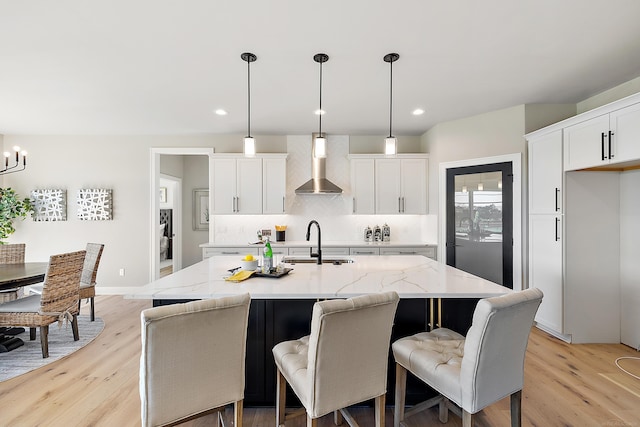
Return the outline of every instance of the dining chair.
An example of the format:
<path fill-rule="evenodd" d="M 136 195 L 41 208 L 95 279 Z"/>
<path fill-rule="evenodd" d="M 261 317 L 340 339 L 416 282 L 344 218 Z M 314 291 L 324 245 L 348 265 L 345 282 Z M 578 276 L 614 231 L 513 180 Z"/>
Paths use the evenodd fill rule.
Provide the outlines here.
<path fill-rule="evenodd" d="M 399 427 L 407 417 L 439 404 L 439 420 L 446 424 L 449 409 L 461 417 L 463 427 L 472 427 L 473 415 L 497 401 L 510 395 L 511 413 L 511 426 L 521 426 L 521 398 L 524 380 L 524 362 L 528 340 L 534 317 L 544 295 L 537 287 L 480 300 L 475 308 L 471 327 L 465 337 L 449 329 L 441 328 L 397 340 L 393 343 L 392 348 L 396 364 L 396 379 L 394 427 Z M 405 403 L 407 370 L 434 389 L 440 395 L 415 406 L 405 413 Z"/>
<path fill-rule="evenodd" d="M 5 303 L 0 305 L 0 326 L 20 326 L 30 328 L 30 339 L 35 340 L 37 327 L 40 331 L 40 338 L 43 358 L 47 358 L 49 354 L 48 349 L 48 329 L 50 324 L 66 320 L 71 322 L 73 335 L 75 341 L 79 340 L 79 336 L 77 320 L 80 279 L 85 255 L 85 250 L 51 256 L 49 261 L 41 295 L 33 295 Z"/>
<path fill-rule="evenodd" d="M 0 244 L 0 264 L 15 264 L 24 263 L 25 257 L 26 244 L 22 243 L 16 244 Z M 0 303 L 16 300 L 22 296 L 23 288 L 13 288 L 11 289 L 7 289 L 0 291 Z"/>
<path fill-rule="evenodd" d="M 250 294 L 239 295 L 150 308 L 141 312 L 142 349 L 140 363 L 140 390 L 142 426 L 173 426 L 199 417 L 218 412 L 216 417 L 219 426 L 225 405 L 234 403 L 234 426 L 241 427 L 245 382 L 245 358 Z"/>
<path fill-rule="evenodd" d="M 90 299 L 90 320 L 95 322 L 95 303 L 94 305 L 96 280 L 99 265 L 104 247 L 104 244 L 92 243 L 88 243 L 86 246 L 86 255 L 82 270 L 80 282 L 80 287 L 78 305 L 78 314 L 80 313 L 82 299 Z M 37 284 L 29 287 L 30 294 L 42 294 L 42 284 Z"/>
<path fill-rule="evenodd" d="M 297 340 L 278 343 L 272 350 L 277 370 L 276 426 L 284 426 L 286 420 L 306 413 L 308 427 L 317 426 L 317 419 L 333 411 L 335 424 L 341 424 L 344 418 L 351 427 L 359 425 L 345 408 L 375 398 L 375 423 L 377 427 L 384 427 L 385 399 L 390 338 L 395 314 L 399 299 L 397 292 L 387 292 L 345 299 L 316 302 L 313 307 L 310 335 Z M 305 408 L 290 414 L 285 414 L 286 404 L 286 386 L 287 382 Z"/>

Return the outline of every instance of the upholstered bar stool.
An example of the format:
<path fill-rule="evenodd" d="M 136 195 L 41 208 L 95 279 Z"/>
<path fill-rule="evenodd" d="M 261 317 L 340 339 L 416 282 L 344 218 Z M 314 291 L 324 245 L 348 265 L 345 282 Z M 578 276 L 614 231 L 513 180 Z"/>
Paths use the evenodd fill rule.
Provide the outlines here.
<path fill-rule="evenodd" d="M 392 348 L 396 363 L 396 381 L 394 427 L 403 425 L 404 418 L 439 404 L 439 420 L 446 424 L 449 410 L 462 417 L 463 427 L 472 427 L 473 415 L 502 398 L 511 396 L 511 426 L 521 426 L 521 395 L 524 379 L 524 362 L 528 340 L 535 314 L 541 302 L 543 295 L 539 289 L 533 288 L 527 290 L 485 299 L 479 301 L 474 312 L 472 325 L 465 337 L 453 331 L 442 328 L 400 339 L 393 343 Z M 405 398 L 407 370 L 438 392 L 439 396 L 417 405 L 405 414 Z"/>
<path fill-rule="evenodd" d="M 216 418 L 219 426 L 224 406 L 234 403 L 234 427 L 241 427 L 245 381 L 245 358 L 248 317 L 250 302 L 249 294 L 234 296 L 151 308 L 141 312 L 141 328 L 142 348 L 140 366 L 140 389 L 142 426 L 174 426 L 205 415 L 217 413 Z"/>
<path fill-rule="evenodd" d="M 350 426 L 357 426 L 356 420 L 344 408 L 374 398 L 376 426 L 384 427 L 385 399 L 389 348 L 391 331 L 399 298 L 396 292 L 383 293 L 356 297 L 344 300 L 330 300 L 314 303 L 310 335 L 297 340 L 279 343 L 272 349 L 277 368 L 276 425 L 283 426 L 286 419 L 307 413 L 307 427 L 316 426 L 318 417 L 334 412 L 335 424 L 341 424 L 343 415 Z M 287 381 L 304 406 L 303 410 L 285 416 L 286 385 Z"/>

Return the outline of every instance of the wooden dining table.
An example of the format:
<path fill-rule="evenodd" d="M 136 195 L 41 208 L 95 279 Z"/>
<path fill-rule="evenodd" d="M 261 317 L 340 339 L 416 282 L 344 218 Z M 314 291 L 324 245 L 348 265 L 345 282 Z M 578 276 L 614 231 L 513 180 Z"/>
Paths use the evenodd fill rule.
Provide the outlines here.
<path fill-rule="evenodd" d="M 43 282 L 48 264 L 47 262 L 26 262 L 28 263 L 6 264 L 0 264 L 0 291 L 10 289 L 21 287 Z"/>

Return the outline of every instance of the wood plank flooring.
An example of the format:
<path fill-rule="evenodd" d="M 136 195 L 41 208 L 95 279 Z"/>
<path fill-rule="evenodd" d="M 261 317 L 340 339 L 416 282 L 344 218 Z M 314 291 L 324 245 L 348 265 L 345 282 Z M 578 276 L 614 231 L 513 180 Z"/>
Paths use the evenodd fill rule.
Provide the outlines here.
<path fill-rule="evenodd" d="M 103 318 L 106 324 L 104 332 L 93 342 L 69 357 L 8 381 L 0 382 L 0 426 L 140 426 L 140 403 L 138 391 L 138 377 L 140 346 L 140 311 L 151 306 L 150 302 L 124 299 L 117 296 L 100 296 L 95 298 L 97 315 Z M 568 345 L 534 328 L 529 343 L 525 369 L 525 387 L 523 393 L 522 409 L 524 426 L 557 426 L 640 427 L 640 381 L 624 374 L 613 363 L 620 356 L 640 356 L 636 351 L 623 345 Z M 475 422 L 478 427 L 510 426 L 508 398 L 480 412 Z M 250 427 L 274 426 L 275 414 L 272 408 L 244 408 L 244 425 Z M 437 409 L 432 409 L 407 420 L 408 427 L 447 425 L 460 426 L 461 420 L 451 413 L 448 424 L 441 424 L 437 417 Z M 356 408 L 352 412 L 362 427 L 373 425 L 373 409 Z M 620 363 L 630 371 L 640 376 L 640 361 L 625 360 Z M 186 427 L 196 427 L 213 424 L 213 418 L 209 417 L 185 423 Z M 288 422 L 286 427 L 304 427 L 304 418 Z M 320 427 L 333 426 L 331 415 L 320 419 Z M 386 408 L 386 426 L 392 426 L 392 408 Z M 229 409 L 226 419 L 231 420 Z"/>

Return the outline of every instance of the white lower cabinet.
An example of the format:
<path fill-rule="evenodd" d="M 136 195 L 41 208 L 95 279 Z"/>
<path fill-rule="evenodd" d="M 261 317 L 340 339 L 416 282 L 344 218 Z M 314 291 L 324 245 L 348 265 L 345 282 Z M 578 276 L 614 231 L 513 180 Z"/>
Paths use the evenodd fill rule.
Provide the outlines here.
<path fill-rule="evenodd" d="M 529 218 L 530 236 L 529 267 L 529 286 L 539 288 L 544 293 L 544 297 L 535 317 L 536 322 L 544 329 L 564 334 L 563 315 L 563 283 L 562 228 L 562 215 L 531 215 Z"/>
<path fill-rule="evenodd" d="M 203 250 L 203 260 L 213 256 L 228 255 L 233 255 L 244 256 L 248 254 L 251 254 L 255 256 L 260 256 L 260 250 L 256 247 L 251 248 L 237 247 L 204 247 Z"/>
<path fill-rule="evenodd" d="M 322 250 L 323 257 L 328 255 L 332 256 L 337 255 L 349 255 L 349 247 L 324 247 L 323 245 Z M 293 248 L 289 248 L 289 255 L 309 256 L 310 251 L 309 247 L 297 247 Z M 317 241 L 311 242 L 310 247 L 314 247 L 313 248 L 314 253 L 317 249 Z"/>
<path fill-rule="evenodd" d="M 376 247 L 373 247 L 369 248 L 350 248 L 350 255 L 366 256 L 367 255 L 376 255 L 374 256 L 380 255 L 380 249 Z"/>
<path fill-rule="evenodd" d="M 428 247 L 390 247 L 380 248 L 380 255 L 420 255 L 436 260 L 436 246 L 430 246 Z"/>

